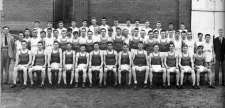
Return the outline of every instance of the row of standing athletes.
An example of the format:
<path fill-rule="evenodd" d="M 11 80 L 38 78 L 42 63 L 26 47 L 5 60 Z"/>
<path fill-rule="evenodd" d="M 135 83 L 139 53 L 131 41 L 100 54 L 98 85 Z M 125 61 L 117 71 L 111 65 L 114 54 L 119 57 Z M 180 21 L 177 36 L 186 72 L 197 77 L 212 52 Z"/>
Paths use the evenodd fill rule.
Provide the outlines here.
<path fill-rule="evenodd" d="M 83 72 L 83 80 L 82 87 L 86 87 L 85 86 L 87 75 L 86 73 L 88 69 L 89 86 L 92 87 L 92 71 L 99 71 L 99 86 L 102 86 L 102 82 L 104 79 L 104 85 L 106 85 L 106 74 L 108 70 L 112 70 L 115 75 L 115 85 L 117 85 L 117 77 L 118 79 L 118 83 L 121 84 L 121 71 L 125 70 L 129 72 L 129 78 L 128 85 L 132 84 L 131 83 L 131 76 L 133 76 L 134 84 L 136 88 L 137 82 L 136 75 L 139 72 L 147 71 L 145 73 L 144 87 L 147 87 L 148 76 L 150 80 L 150 87 L 152 87 L 152 72 L 163 72 L 163 86 L 166 87 L 166 76 L 168 83 L 168 87 L 170 87 L 170 78 L 168 73 L 173 72 L 177 72 L 176 83 L 177 87 L 182 88 L 183 82 L 183 72 L 189 72 L 192 74 L 193 88 L 199 88 L 199 75 L 197 75 L 197 86 L 195 83 L 195 72 L 194 70 L 192 56 L 190 56 L 188 51 L 185 52 L 188 54 L 181 54 L 181 65 L 179 69 L 177 65 L 178 64 L 176 51 L 172 52 L 172 57 L 167 56 L 170 62 L 166 62 L 174 68 L 164 68 L 164 57 L 166 56 L 166 52 L 170 51 L 171 44 L 167 43 L 159 44 L 161 43 L 154 43 L 145 45 L 140 41 L 134 42 L 130 42 L 130 51 L 128 45 L 123 43 L 122 39 L 119 41 L 99 43 L 97 42 L 92 44 L 86 45 L 80 45 L 79 48 L 76 45 L 73 52 L 73 45 L 70 43 L 60 43 L 55 40 L 52 51 L 48 54 L 44 54 L 45 51 L 43 49 L 43 54 L 38 54 L 39 50 L 31 58 L 32 62 L 29 68 L 29 76 L 31 80 L 31 85 L 33 85 L 33 77 L 32 72 L 37 70 L 42 71 L 42 81 L 41 86 L 45 85 L 44 84 L 45 74 L 45 68 L 40 65 L 48 65 L 47 71 L 48 75 L 49 83 L 52 84 L 51 78 L 52 70 L 59 70 L 58 77 L 58 85 L 61 81 L 61 76 L 63 76 L 64 84 L 66 84 L 66 71 L 73 69 L 76 71 L 71 73 L 71 79 L 70 84 L 72 84 L 75 75 L 75 87 L 79 86 L 78 85 L 78 72 L 81 71 Z M 198 67 L 197 71 L 205 71 L 210 73 L 210 87 L 213 87 L 211 77 L 211 70 L 203 65 L 205 59 L 201 59 L 197 63 L 201 68 Z M 26 68 L 19 62 L 20 57 L 22 58 L 23 56 L 18 55 L 17 62 L 14 73 L 21 69 L 25 72 Z M 73 53 L 78 52 L 75 56 L 65 56 L 69 50 L 70 53 L 70 49 Z M 90 52 L 90 56 L 86 56 L 86 58 L 81 57 L 82 49 L 88 55 Z M 128 58 L 121 55 L 125 51 L 126 47 L 128 52 Z M 43 42 L 39 42 L 39 49 L 41 50 L 43 46 Z M 25 58 L 28 58 L 26 54 L 25 54 L 24 58 L 25 63 L 26 62 L 30 61 Z M 17 73 L 14 78 L 14 83 L 13 87 L 15 86 Z M 148 55 L 150 56 L 150 60 L 151 68 L 149 65 Z M 58 49 L 57 46 L 60 46 L 61 51 L 57 52 Z M 119 59 L 117 63 L 117 53 L 119 53 Z M 27 85 L 26 80 L 24 80 L 24 85 Z M 76 62 L 75 69 L 73 63 Z M 61 65 L 59 64 L 70 64 L 68 65 Z M 188 46 L 184 47 L 184 48 L 188 49 Z M 188 56 L 183 58 L 183 55 Z M 75 61 L 71 58 L 76 58 Z M 62 63 L 63 60 L 66 63 Z M 47 59 L 48 63 L 45 62 Z M 98 54 L 101 52 L 103 54 Z M 171 45 L 174 47 L 174 44 Z M 87 61 L 90 60 L 90 63 Z M 110 51 L 112 48 L 112 52 Z M 111 54 L 107 52 L 113 53 Z M 113 47 L 115 50 L 114 52 Z M 64 52 L 65 54 L 61 53 Z M 124 51 L 123 50 L 124 45 Z M 80 49 L 80 51 L 77 50 Z"/>

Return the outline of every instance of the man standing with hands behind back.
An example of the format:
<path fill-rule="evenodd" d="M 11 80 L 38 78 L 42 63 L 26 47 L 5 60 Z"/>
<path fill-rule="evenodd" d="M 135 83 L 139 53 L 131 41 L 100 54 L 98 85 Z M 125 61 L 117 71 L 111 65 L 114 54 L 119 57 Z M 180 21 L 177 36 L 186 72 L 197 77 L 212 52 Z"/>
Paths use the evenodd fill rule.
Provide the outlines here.
<path fill-rule="evenodd" d="M 216 58 L 215 71 L 215 82 L 217 86 L 219 83 L 219 71 L 221 67 L 222 69 L 222 85 L 225 86 L 225 62 L 224 60 L 225 56 L 224 58 L 225 54 L 224 56 L 225 52 L 225 40 L 224 35 L 224 31 L 221 27 L 218 32 L 219 32 L 219 36 L 215 38 L 213 42 L 214 46 L 215 58 Z"/>
<path fill-rule="evenodd" d="M 9 33 L 9 27 L 5 26 L 2 27 L 1 37 L 0 35 L 1 41 L 0 39 L 1 43 L 1 78 L 4 84 L 8 84 L 9 82 L 9 77 L 10 79 L 9 74 L 10 76 L 9 72 L 9 68 L 11 60 L 13 60 L 15 57 L 15 50 L 14 37 L 10 35 L 12 34 Z"/>

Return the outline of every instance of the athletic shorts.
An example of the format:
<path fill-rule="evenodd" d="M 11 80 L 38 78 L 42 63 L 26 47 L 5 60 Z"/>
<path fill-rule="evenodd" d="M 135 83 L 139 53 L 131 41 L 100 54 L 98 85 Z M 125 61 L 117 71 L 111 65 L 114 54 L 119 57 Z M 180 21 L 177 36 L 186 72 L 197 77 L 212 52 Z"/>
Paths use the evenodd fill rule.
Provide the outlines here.
<path fill-rule="evenodd" d="M 133 69 L 134 67 L 135 71 L 145 71 L 149 69 L 149 67 L 147 66 L 134 66 Z"/>
<path fill-rule="evenodd" d="M 205 62 L 212 62 L 213 58 L 213 55 L 210 53 L 205 53 Z"/>
<path fill-rule="evenodd" d="M 152 65 L 151 69 L 153 73 L 154 72 L 163 72 L 163 67 L 162 69 L 161 65 Z"/>
<path fill-rule="evenodd" d="M 177 72 L 177 68 L 175 67 L 168 67 L 167 70 L 167 72 Z"/>
<path fill-rule="evenodd" d="M 51 63 L 50 67 L 52 70 L 56 70 L 60 69 L 60 64 L 58 63 Z"/>
<path fill-rule="evenodd" d="M 183 66 L 183 68 L 181 68 L 181 72 L 182 71 L 186 73 L 190 73 L 194 70 L 189 66 Z"/>
<path fill-rule="evenodd" d="M 93 71 L 100 71 L 102 68 L 102 66 L 93 66 L 89 68 Z"/>
<path fill-rule="evenodd" d="M 87 65 L 85 64 L 79 64 L 76 69 L 78 71 L 88 70 L 87 69 Z"/>
<path fill-rule="evenodd" d="M 46 69 L 42 66 L 33 66 L 31 67 L 32 71 L 41 71 Z"/>
<path fill-rule="evenodd" d="M 203 72 L 207 72 L 208 69 L 206 67 L 202 66 L 196 66 L 195 70 L 196 68 L 196 71 Z"/>
<path fill-rule="evenodd" d="M 73 64 L 65 64 L 64 67 L 65 70 L 73 70 Z"/>
<path fill-rule="evenodd" d="M 27 70 L 28 69 L 27 65 L 17 65 L 15 68 L 18 70 Z"/>
<path fill-rule="evenodd" d="M 130 71 L 131 68 L 130 65 L 127 65 L 125 64 L 120 66 L 120 70 L 122 71 L 126 70 L 124 71 Z"/>
<path fill-rule="evenodd" d="M 107 69 L 108 70 L 112 70 L 116 69 L 116 66 L 114 65 L 106 65 L 105 67 L 105 71 Z"/>

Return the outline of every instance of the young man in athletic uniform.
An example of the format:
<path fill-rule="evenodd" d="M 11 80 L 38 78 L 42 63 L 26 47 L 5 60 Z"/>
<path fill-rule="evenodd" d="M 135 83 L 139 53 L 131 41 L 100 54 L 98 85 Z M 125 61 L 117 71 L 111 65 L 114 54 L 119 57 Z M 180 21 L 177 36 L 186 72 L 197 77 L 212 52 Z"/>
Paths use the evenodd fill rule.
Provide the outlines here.
<path fill-rule="evenodd" d="M 110 28 L 108 30 L 108 42 L 113 42 L 115 35 L 113 35 L 113 30 L 114 29 Z"/>
<path fill-rule="evenodd" d="M 55 41 L 59 41 L 59 31 L 55 29 L 54 31 L 53 29 L 53 40 Z"/>
<path fill-rule="evenodd" d="M 153 32 L 151 29 L 148 33 L 147 39 L 144 41 L 145 50 L 147 51 L 148 55 L 153 52 L 153 44 L 154 46 L 153 38 L 154 34 L 153 36 Z"/>
<path fill-rule="evenodd" d="M 184 44 L 183 46 L 182 44 L 182 53 L 179 58 L 179 62 L 180 72 L 181 76 L 180 74 L 180 88 L 184 88 L 183 87 L 184 73 L 191 73 L 192 81 L 192 87 L 195 88 L 195 73 L 194 68 L 193 55 L 192 57 L 188 51 L 188 46 Z"/>
<path fill-rule="evenodd" d="M 181 34 L 184 30 L 184 32 L 188 32 L 188 31 L 185 26 L 184 23 L 181 23 L 179 27 L 179 31 Z"/>
<path fill-rule="evenodd" d="M 99 87 L 102 87 L 103 73 L 103 63 L 104 63 L 103 59 L 103 55 L 102 51 L 100 51 L 99 47 L 99 43 L 95 42 L 97 43 L 94 43 L 94 49 L 90 54 L 89 69 L 88 75 L 89 77 L 89 82 L 92 87 L 92 72 L 94 71 L 98 71 L 99 73 L 99 79 L 98 77 L 99 81 Z"/>
<path fill-rule="evenodd" d="M 157 21 L 156 23 L 156 27 L 153 31 L 157 30 L 160 35 L 162 29 L 161 26 L 162 26 L 160 21 Z"/>
<path fill-rule="evenodd" d="M 205 56 L 205 66 L 209 69 L 211 69 L 212 65 L 212 64 L 215 60 L 214 61 L 215 57 L 213 46 L 214 48 L 213 43 L 211 40 L 211 38 L 210 34 L 206 34 L 205 37 L 205 42 L 203 46 L 203 52 Z"/>
<path fill-rule="evenodd" d="M 166 85 L 166 69 L 163 67 L 165 67 L 163 62 L 164 60 L 162 59 L 164 59 L 162 54 L 161 53 L 160 51 L 159 53 L 159 46 L 158 44 L 154 44 L 153 48 L 153 52 L 149 55 L 149 62 L 150 66 L 149 64 L 150 68 L 149 76 L 150 82 L 150 88 L 152 88 L 152 82 L 153 76 L 153 72 L 160 73 L 158 72 L 162 73 L 163 79 L 163 87 L 167 86 Z"/>
<path fill-rule="evenodd" d="M 123 44 L 123 49 L 120 53 L 119 51 L 118 63 L 119 67 L 118 68 L 118 82 L 120 87 L 121 83 L 121 79 L 122 75 L 121 77 L 121 72 L 126 71 L 127 71 L 129 75 L 128 75 L 129 77 L 128 82 L 128 86 L 132 85 L 131 84 L 132 73 L 131 72 L 132 56 L 130 51 L 129 50 L 128 44 Z"/>
<path fill-rule="evenodd" d="M 103 27 L 106 31 L 106 34 L 108 34 L 109 25 L 107 25 L 107 20 L 104 16 L 101 20 L 100 31 Z"/>
<path fill-rule="evenodd" d="M 86 32 L 85 37 L 87 34 L 87 32 L 89 28 L 87 26 L 87 20 L 83 20 L 82 22 L 82 26 L 80 27 L 80 31 L 82 31 L 82 29 L 85 29 L 85 34 Z"/>
<path fill-rule="evenodd" d="M 75 86 L 77 89 L 78 85 L 79 73 L 81 70 L 83 74 L 82 79 L 83 79 L 82 83 L 82 87 L 85 87 L 87 75 L 88 66 L 89 62 L 89 54 L 85 51 L 86 49 L 85 45 L 83 44 L 81 45 L 80 46 L 80 52 L 77 52 L 76 56 L 75 71 Z M 91 87 L 92 87 L 92 83 L 88 86 Z"/>
<path fill-rule="evenodd" d="M 130 39 L 129 45 L 131 49 L 131 52 L 133 52 L 133 51 L 138 49 L 138 44 L 140 41 L 139 33 L 139 29 L 137 28 L 136 27 L 133 31 L 133 35 L 131 41 Z"/>
<path fill-rule="evenodd" d="M 117 27 L 116 29 L 116 33 L 113 41 L 114 45 L 114 49 L 118 52 L 119 52 L 123 49 L 122 48 L 121 46 L 122 46 L 124 41 L 123 38 L 121 30 L 121 28 Z"/>
<path fill-rule="evenodd" d="M 100 50 L 106 51 L 104 50 L 107 50 L 107 47 L 108 37 L 106 33 L 106 29 L 104 28 L 102 28 L 101 31 L 100 42 L 99 40 L 100 44 L 99 43 Z"/>
<path fill-rule="evenodd" d="M 175 47 L 173 42 L 170 42 L 169 45 L 169 50 L 166 54 L 164 60 L 165 58 L 164 62 L 167 73 L 167 80 L 168 88 L 169 88 L 171 87 L 170 82 L 170 73 L 176 73 L 176 84 L 177 88 L 179 87 L 179 83 L 180 75 L 178 64 L 179 64 L 178 61 L 179 57 L 178 59 L 179 55 L 175 52 Z"/>
<path fill-rule="evenodd" d="M 123 39 L 121 40 L 124 40 L 124 43 L 129 44 L 131 38 L 132 38 L 130 34 L 129 36 L 129 32 L 128 29 L 123 29 L 123 34 L 122 32 Z"/>
<path fill-rule="evenodd" d="M 203 46 L 201 45 L 197 47 L 197 50 L 195 55 L 194 56 L 194 60 L 196 75 L 196 88 L 200 89 L 199 85 L 200 79 L 200 74 L 204 72 L 207 72 L 208 73 L 209 85 L 210 88 L 214 88 L 214 86 L 212 86 L 212 80 L 213 82 L 212 77 L 212 71 L 211 69 L 206 67 L 204 63 L 205 63 L 205 59 L 206 59 L 204 54 L 203 51 Z"/>
<path fill-rule="evenodd" d="M 63 30 L 66 31 L 67 30 L 64 26 L 64 25 L 63 21 L 59 21 L 58 24 L 58 28 L 57 29 L 59 33 L 59 38 L 63 37 L 61 35 L 61 34 Z"/>
<path fill-rule="evenodd" d="M 40 40 L 41 39 L 37 37 L 37 30 L 33 30 L 32 32 L 32 36 L 30 40 L 31 49 L 31 53 L 36 53 L 38 48 L 38 43 Z"/>
<path fill-rule="evenodd" d="M 145 31 L 145 34 L 148 34 L 149 31 L 153 29 L 151 28 L 150 27 L 150 22 L 151 21 L 147 20 L 145 22 L 145 26 L 141 29 Z"/>
<path fill-rule="evenodd" d="M 104 86 L 106 86 L 107 75 L 108 71 L 112 71 L 114 75 L 114 86 L 118 85 L 117 84 L 117 63 L 118 55 L 116 51 L 114 50 L 113 49 L 113 44 L 112 42 L 108 42 L 107 45 L 108 49 L 104 52 Z"/>
<path fill-rule="evenodd" d="M 45 50 L 49 53 L 50 50 L 51 52 L 53 45 L 54 39 L 53 38 L 49 33 L 45 39 Z M 46 29 L 49 31 L 49 29 L 52 29 L 50 28 Z"/>
<path fill-rule="evenodd" d="M 23 39 L 25 42 L 24 37 L 24 36 L 23 32 L 21 32 L 18 34 L 18 38 L 20 39 L 15 40 L 15 45 L 16 51 L 18 51 L 22 49 L 21 41 L 22 43 Z"/>
<path fill-rule="evenodd" d="M 63 50 L 61 51 L 65 51 L 67 48 L 67 44 L 69 39 L 67 38 L 66 34 L 66 30 L 62 30 L 61 33 L 61 39 L 60 37 L 58 43 L 59 41 L 59 47 Z"/>
<path fill-rule="evenodd" d="M 76 31 L 79 32 L 79 27 L 78 29 L 76 21 L 72 20 L 74 21 L 71 21 L 71 27 L 70 28 L 72 29 L 72 33 Z"/>
<path fill-rule="evenodd" d="M 170 42 L 173 42 L 175 38 L 175 32 L 173 23 L 169 23 L 168 29 L 166 33 L 168 38 L 169 43 Z"/>
<path fill-rule="evenodd" d="M 72 85 L 74 77 L 74 73 L 75 67 L 74 69 L 75 63 L 75 51 L 72 50 L 72 45 L 71 43 L 67 43 L 67 50 L 63 52 L 63 59 L 64 57 L 63 62 L 63 76 L 64 84 L 67 85 L 66 74 L 67 76 L 66 72 L 69 71 L 71 72 L 70 85 Z"/>
<path fill-rule="evenodd" d="M 52 71 L 58 71 L 58 80 L 57 84 L 59 85 L 61 83 L 62 69 L 62 65 L 63 61 L 61 60 L 63 60 L 62 55 L 62 51 L 59 47 L 59 43 L 58 41 L 54 41 L 53 45 L 53 49 L 52 50 L 48 55 L 48 68 L 49 66 L 48 71 L 48 76 L 49 84 L 52 85 L 52 74 L 54 74 L 56 77 L 56 72 L 52 73 L 54 72 Z"/>
<path fill-rule="evenodd" d="M 81 28 L 81 36 L 79 38 L 79 44 L 86 44 L 87 40 L 87 35 L 86 37 L 87 32 L 86 34 L 86 29 L 85 28 Z"/>
<path fill-rule="evenodd" d="M 74 33 L 73 31 L 73 35 L 72 44 L 74 46 L 71 48 L 77 52 L 80 50 L 79 45 L 79 34 L 76 30 Z"/>
<path fill-rule="evenodd" d="M 143 28 L 140 32 L 140 39 L 143 43 L 146 39 L 146 32 Z"/>
<path fill-rule="evenodd" d="M 21 41 L 21 45 L 22 47 L 21 49 L 17 51 L 16 58 L 16 60 L 13 73 L 13 85 L 10 87 L 13 87 L 11 88 L 16 87 L 17 79 L 18 75 L 18 71 L 22 70 L 23 72 L 23 82 L 24 80 L 23 84 L 25 88 L 27 85 L 27 76 L 28 68 L 31 63 L 32 59 L 32 56 L 30 52 L 27 48 L 27 42 L 25 41 Z"/>
<path fill-rule="evenodd" d="M 195 44 L 192 34 L 192 32 L 188 31 L 187 34 L 187 39 L 186 43 L 188 46 L 188 51 L 192 57 L 194 54 L 194 48 Z"/>
<path fill-rule="evenodd" d="M 202 33 L 198 33 L 198 37 L 197 37 L 195 42 L 194 49 L 196 51 L 198 46 L 203 46 L 205 43 L 205 39 L 204 41 L 203 34 Z"/>
<path fill-rule="evenodd" d="M 131 34 L 132 31 L 131 20 L 129 19 L 126 20 L 126 24 L 124 28 L 125 29 L 127 29 L 130 36 L 132 36 L 132 32 Z"/>
<path fill-rule="evenodd" d="M 43 47 L 44 47 L 42 42 L 40 41 L 39 40 L 37 47 L 38 45 L 38 51 L 37 49 L 36 53 L 33 53 L 33 57 L 32 61 L 31 66 L 28 71 L 29 76 L 31 85 L 32 86 L 34 85 L 33 76 L 33 72 L 36 71 L 41 71 L 41 77 L 42 79 L 40 87 L 43 87 L 44 85 L 45 78 L 46 74 L 45 72 L 47 63 L 47 55 L 44 50 Z"/>
<path fill-rule="evenodd" d="M 159 45 L 159 49 L 162 55 L 162 56 L 166 56 L 165 55 L 169 50 L 168 46 L 169 42 L 168 41 L 165 37 L 166 35 L 166 31 L 165 30 L 161 30 L 160 35 L 161 36 Z"/>
<path fill-rule="evenodd" d="M 34 28 L 37 32 L 37 36 L 40 37 L 40 33 L 42 30 L 42 28 L 40 26 L 40 21 L 34 21 L 34 26 L 33 30 Z"/>
<path fill-rule="evenodd" d="M 94 36 L 96 36 L 100 33 L 98 33 L 100 29 L 101 28 L 97 25 L 97 21 L 96 18 L 93 17 L 91 20 L 91 25 L 89 26 L 89 30 L 92 31 Z"/>
<path fill-rule="evenodd" d="M 92 31 L 88 31 L 87 34 L 86 46 L 86 50 L 89 54 L 92 50 L 93 51 L 94 48 L 93 47 L 94 42 L 93 39 L 93 32 Z"/>
<path fill-rule="evenodd" d="M 135 84 L 134 88 L 138 87 L 137 86 L 137 82 L 138 84 L 136 77 L 136 75 L 141 73 L 141 72 L 145 71 L 145 76 L 144 83 L 145 87 L 147 86 L 147 82 L 149 73 L 149 63 L 147 57 L 148 59 L 147 53 L 143 48 L 143 42 L 140 41 L 138 44 L 138 48 L 137 50 L 133 52 L 133 58 L 132 56 L 133 64 L 132 70 L 134 81 L 134 86 Z"/>
<path fill-rule="evenodd" d="M 176 31 L 175 36 L 175 38 L 173 42 L 175 47 L 175 51 L 177 54 L 181 54 L 182 40 L 181 42 L 180 33 L 179 31 Z"/>
<path fill-rule="evenodd" d="M 48 21 L 47 24 L 46 29 L 45 27 L 44 31 L 47 32 L 47 29 L 51 29 L 52 31 L 50 32 L 53 32 L 54 28 L 53 29 L 53 25 L 51 21 Z"/>
<path fill-rule="evenodd" d="M 24 34 L 24 40 L 28 42 L 28 46 L 30 41 L 31 36 L 31 32 L 30 29 L 26 28 L 25 27 Z"/>
<path fill-rule="evenodd" d="M 119 25 L 119 20 L 118 19 L 114 19 L 113 23 L 114 25 L 112 27 L 113 31 L 113 35 L 116 35 L 116 29 L 119 28 L 120 28 Z"/>

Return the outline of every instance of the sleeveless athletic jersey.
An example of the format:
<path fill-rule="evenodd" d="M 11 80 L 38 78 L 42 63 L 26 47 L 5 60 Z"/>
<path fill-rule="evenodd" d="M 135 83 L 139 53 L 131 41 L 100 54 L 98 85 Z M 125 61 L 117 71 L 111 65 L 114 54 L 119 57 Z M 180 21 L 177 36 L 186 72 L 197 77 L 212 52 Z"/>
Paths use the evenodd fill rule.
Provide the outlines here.
<path fill-rule="evenodd" d="M 148 41 L 145 45 L 145 47 L 144 47 L 148 54 L 152 53 L 153 51 L 153 45 L 154 45 L 153 41 Z"/>
<path fill-rule="evenodd" d="M 29 63 L 29 55 L 28 51 L 24 53 L 21 51 L 20 50 L 19 59 L 19 63 L 18 64 L 24 65 Z"/>
<path fill-rule="evenodd" d="M 191 58 L 188 56 L 184 57 L 186 56 L 182 56 L 181 61 L 181 65 L 184 66 L 191 66 Z"/>
<path fill-rule="evenodd" d="M 100 50 L 98 54 L 94 54 L 94 52 L 92 56 L 92 61 L 91 62 L 92 66 L 100 66 L 101 64 L 101 59 Z"/>
<path fill-rule="evenodd" d="M 86 50 L 89 54 L 92 50 L 93 52 L 94 47 L 93 46 L 93 41 L 91 40 L 87 40 L 86 46 Z"/>
<path fill-rule="evenodd" d="M 60 42 L 60 48 L 63 50 L 61 51 L 65 51 L 67 47 L 67 39 L 61 39 Z"/>
<path fill-rule="evenodd" d="M 202 47 L 204 45 L 204 41 L 202 39 L 201 43 L 198 39 L 196 42 L 196 45 L 197 47 L 201 45 Z"/>
<path fill-rule="evenodd" d="M 176 60 L 175 53 L 171 55 L 169 53 L 166 59 L 166 62 L 167 66 L 171 67 L 175 67 L 176 65 Z"/>
<path fill-rule="evenodd" d="M 100 47 L 99 45 L 100 49 L 101 50 L 107 50 L 107 45 L 108 39 L 106 38 L 107 39 L 102 39 L 100 43 Z"/>
<path fill-rule="evenodd" d="M 160 41 L 159 48 L 160 52 L 168 52 L 169 50 L 167 41 L 162 42 L 164 41 Z"/>
<path fill-rule="evenodd" d="M 125 64 L 129 65 L 130 63 L 130 59 L 128 53 L 121 53 L 121 65 Z"/>
<path fill-rule="evenodd" d="M 177 51 L 181 51 L 182 42 L 180 41 L 176 41 L 175 39 L 174 44 L 176 52 Z"/>
<path fill-rule="evenodd" d="M 82 53 L 78 53 L 81 55 L 79 55 L 78 60 L 78 64 L 87 64 L 87 59 L 86 54 L 82 55 L 81 54 Z"/>
<path fill-rule="evenodd" d="M 35 58 L 34 65 L 37 66 L 35 65 L 42 66 L 45 64 L 45 55 L 43 50 L 43 53 L 39 54 L 37 53 L 35 56 Z"/>
<path fill-rule="evenodd" d="M 198 56 L 198 54 L 195 58 L 195 60 L 194 64 L 198 66 L 201 66 L 199 65 L 203 66 L 204 64 L 204 57 L 202 56 Z"/>
<path fill-rule="evenodd" d="M 105 61 L 106 65 L 115 65 L 116 63 L 116 56 L 114 52 L 114 50 L 112 54 L 109 54 L 108 51 L 106 52 Z"/>
<path fill-rule="evenodd" d="M 73 64 L 73 55 L 74 57 L 73 52 L 69 53 L 71 54 L 65 53 L 65 64 Z"/>
<path fill-rule="evenodd" d="M 73 39 L 72 42 L 72 49 L 76 51 L 77 52 L 78 52 L 80 48 L 79 49 L 79 44 L 78 39 Z"/>
<path fill-rule="evenodd" d="M 122 36 L 120 37 L 115 36 L 114 43 L 114 49 L 118 52 L 122 50 L 123 40 Z"/>
<path fill-rule="evenodd" d="M 143 53 L 139 53 L 141 54 L 137 53 L 135 56 L 134 60 L 134 64 L 138 66 L 146 66 L 147 64 L 147 60 L 145 59 L 147 59 L 145 54 Z"/>
<path fill-rule="evenodd" d="M 161 59 L 160 54 L 155 55 L 152 53 L 151 61 L 151 65 L 161 65 Z"/>
<path fill-rule="evenodd" d="M 130 41 L 130 45 L 131 49 L 138 49 L 138 44 L 140 40 L 139 38 L 137 39 L 132 38 L 134 39 Z"/>
<path fill-rule="evenodd" d="M 51 59 L 50 63 L 60 63 L 60 55 L 59 51 L 55 53 L 52 51 L 51 55 Z"/>

